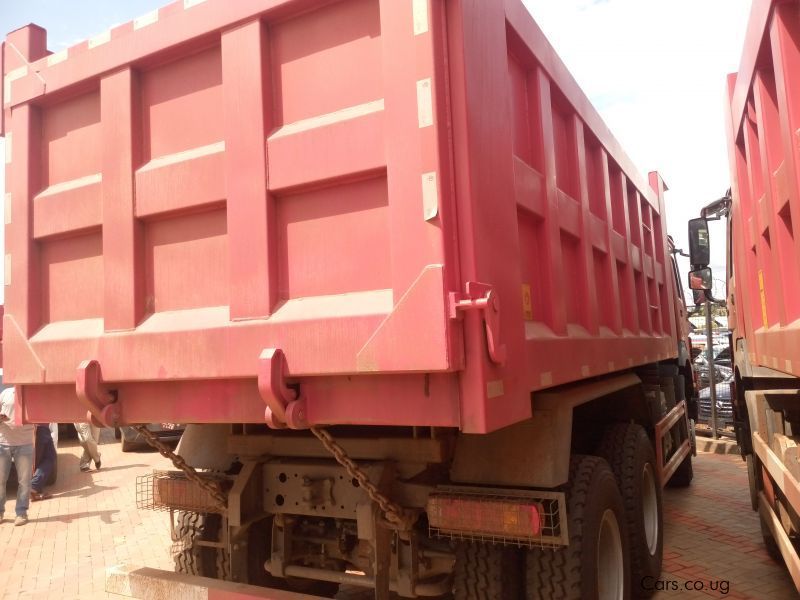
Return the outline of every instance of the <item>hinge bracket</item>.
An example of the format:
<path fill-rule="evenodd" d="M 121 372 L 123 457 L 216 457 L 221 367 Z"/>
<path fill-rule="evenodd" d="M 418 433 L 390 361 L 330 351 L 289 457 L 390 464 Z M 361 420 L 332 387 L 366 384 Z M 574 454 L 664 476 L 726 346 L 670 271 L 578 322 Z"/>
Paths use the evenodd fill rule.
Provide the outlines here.
<path fill-rule="evenodd" d="M 500 343 L 500 302 L 496 292 L 490 284 L 469 281 L 466 285 L 466 293 L 456 292 L 450 294 L 449 315 L 451 319 L 459 319 L 465 311 L 479 310 L 483 312 L 487 346 L 490 358 L 495 363 L 500 365 L 504 364 L 507 354 L 506 346 Z"/>
<path fill-rule="evenodd" d="M 97 426 L 102 427 L 117 427 L 120 423 L 120 409 L 115 391 L 109 389 L 103 381 L 100 363 L 96 360 L 84 360 L 79 365 L 76 376 L 76 392 L 78 399 L 87 409 L 87 420 Z"/>
<path fill-rule="evenodd" d="M 280 349 L 268 348 L 263 350 L 259 358 L 258 377 L 258 386 L 259 392 L 267 407 L 265 411 L 265 421 L 271 428 L 280 429 L 288 427 L 292 429 L 305 429 L 309 427 L 306 416 L 306 406 L 305 399 L 301 398 L 298 389 L 287 384 L 288 366 L 284 352 Z"/>

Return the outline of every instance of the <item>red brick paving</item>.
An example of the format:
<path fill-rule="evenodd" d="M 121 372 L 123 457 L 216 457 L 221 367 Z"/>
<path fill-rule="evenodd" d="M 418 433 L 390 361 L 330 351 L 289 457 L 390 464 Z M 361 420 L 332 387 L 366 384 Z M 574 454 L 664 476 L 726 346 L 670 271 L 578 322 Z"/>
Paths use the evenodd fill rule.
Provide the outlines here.
<path fill-rule="evenodd" d="M 702 453 L 694 460 L 695 479 L 688 489 L 666 489 L 664 497 L 665 519 L 665 547 L 661 581 L 676 583 L 667 585 L 678 590 L 663 591 L 654 596 L 659 600 L 674 598 L 727 598 L 739 600 L 756 599 L 786 599 L 799 597 L 784 566 L 773 562 L 764 549 L 761 537 L 758 514 L 751 510 L 745 464 L 738 455 L 726 455 Z M 701 582 L 706 588 L 702 591 L 686 591 L 687 582 L 692 589 L 695 581 Z M 725 581 L 730 591 L 725 595 L 719 591 Z M 710 589 L 712 584 L 717 586 L 717 592 Z"/>
<path fill-rule="evenodd" d="M 105 568 L 121 563 L 132 563 L 171 570 L 168 518 L 166 514 L 137 510 L 135 504 L 135 476 L 150 472 L 155 468 L 170 468 L 168 461 L 155 452 L 121 453 L 109 429 L 101 435 L 102 470 L 85 473 L 79 472 L 80 447 L 75 439 L 62 439 L 58 451 L 58 481 L 50 490 L 52 498 L 31 504 L 28 524 L 17 528 L 7 521 L 0 525 L 0 600 L 45 598 L 49 599 L 120 598 L 105 593 Z M 15 490 L 9 489 L 5 511 L 6 516 L 14 514 Z"/>
<path fill-rule="evenodd" d="M 104 592 L 106 567 L 123 563 L 171 570 L 168 514 L 135 509 L 135 477 L 157 468 L 170 468 L 169 462 L 156 453 L 121 453 L 109 430 L 102 433 L 103 469 L 84 474 L 78 471 L 80 448 L 74 439 L 62 440 L 59 450 L 59 479 L 51 499 L 31 504 L 29 525 L 21 527 L 0 523 L 0 600 L 23 599 L 52 599 L 119 598 Z M 771 561 L 762 546 L 757 514 L 750 510 L 745 464 L 735 455 L 700 454 L 695 461 L 695 482 L 688 490 L 665 490 L 665 534 L 664 567 L 660 582 L 679 589 L 660 592 L 654 596 L 659 600 L 674 598 L 784 599 L 799 597 L 784 567 Z M 697 581 L 710 585 L 727 581 L 730 593 L 686 591 L 685 585 Z M 4 514 L 13 515 L 13 494 L 9 495 Z"/>

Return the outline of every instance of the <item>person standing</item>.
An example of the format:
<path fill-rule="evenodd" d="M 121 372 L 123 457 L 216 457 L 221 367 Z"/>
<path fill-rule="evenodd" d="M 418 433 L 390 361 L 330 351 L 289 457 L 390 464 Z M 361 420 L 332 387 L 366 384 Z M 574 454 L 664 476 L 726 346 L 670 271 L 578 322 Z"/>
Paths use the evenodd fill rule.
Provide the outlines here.
<path fill-rule="evenodd" d="M 92 459 L 95 464 L 95 468 L 99 470 L 101 467 L 101 456 L 98 448 L 100 429 L 91 423 L 74 423 L 83 452 L 80 461 L 80 471 L 85 472 L 89 471 Z"/>
<path fill-rule="evenodd" d="M 36 425 L 35 438 L 35 470 L 31 482 L 31 501 L 37 501 L 49 498 L 50 494 L 46 493 L 44 489 L 51 477 L 57 461 L 57 455 L 52 433 L 49 426 L 45 424 L 43 425 Z"/>
<path fill-rule="evenodd" d="M 16 470 L 18 482 L 15 510 L 16 516 L 14 524 L 20 526 L 28 522 L 27 512 L 29 508 L 34 451 L 34 425 L 16 425 L 15 420 L 15 388 L 11 387 L 0 392 L 0 484 L 0 524 L 4 519 L 3 513 L 6 499 L 6 488 L 11 467 L 12 461 Z"/>

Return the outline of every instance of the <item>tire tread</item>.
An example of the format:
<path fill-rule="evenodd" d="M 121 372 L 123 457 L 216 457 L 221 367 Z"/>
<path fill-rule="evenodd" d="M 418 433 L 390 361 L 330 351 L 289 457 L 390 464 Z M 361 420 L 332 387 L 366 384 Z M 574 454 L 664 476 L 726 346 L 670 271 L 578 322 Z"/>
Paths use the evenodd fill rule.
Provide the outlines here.
<path fill-rule="evenodd" d="M 643 528 L 643 518 L 641 502 L 642 491 L 637 484 L 641 479 L 642 460 L 651 463 L 653 470 L 652 476 L 656 477 L 655 458 L 648 435 L 641 425 L 630 423 L 617 423 L 610 426 L 606 431 L 597 453 L 608 461 L 614 474 L 621 493 L 626 517 L 630 548 L 632 589 L 638 589 L 637 583 L 645 577 L 659 577 L 661 569 L 661 546 L 657 551 L 657 564 L 647 564 L 651 561 L 640 552 L 648 552 L 647 547 L 646 534 Z M 656 493 L 658 498 L 659 512 L 663 511 L 659 485 L 656 480 Z M 663 537 L 663 518 L 659 523 L 659 535 Z M 639 590 L 639 596 L 648 595 Z"/>
<path fill-rule="evenodd" d="M 581 598 L 582 572 L 581 574 L 582 536 L 586 509 L 593 479 L 596 471 L 602 468 L 608 468 L 606 461 L 599 457 L 576 455 L 571 458 L 569 473 L 569 480 L 565 490 L 567 497 L 569 520 L 569 546 L 555 550 L 539 549 L 527 552 L 526 587 L 529 598 L 557 598 L 562 599 Z"/>

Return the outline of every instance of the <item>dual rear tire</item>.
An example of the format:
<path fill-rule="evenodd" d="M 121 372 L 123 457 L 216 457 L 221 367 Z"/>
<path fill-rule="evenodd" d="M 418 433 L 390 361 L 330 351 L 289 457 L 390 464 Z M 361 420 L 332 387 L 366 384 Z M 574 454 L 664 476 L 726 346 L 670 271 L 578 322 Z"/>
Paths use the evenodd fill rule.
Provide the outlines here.
<path fill-rule="evenodd" d="M 663 552 L 663 507 L 661 486 L 658 480 L 655 456 L 649 437 L 641 425 L 627 423 L 620 423 L 611 426 L 606 432 L 597 453 L 607 460 L 613 471 L 624 503 L 630 550 L 631 567 L 630 572 L 630 587 L 634 597 L 649 597 L 654 592 L 648 591 L 652 586 L 645 583 L 657 580 L 661 572 Z"/>
<path fill-rule="evenodd" d="M 457 549 L 454 587 L 456 600 L 574 599 L 623 600 L 630 598 L 627 528 L 624 505 L 613 473 L 607 462 L 600 457 L 575 455 L 571 460 L 569 482 L 566 487 L 569 545 L 558 549 L 538 548 L 522 551 L 512 546 L 501 546 L 478 543 L 463 543 Z"/>
<path fill-rule="evenodd" d="M 595 456 L 576 455 L 571 458 L 569 480 L 565 488 L 569 545 L 558 549 L 536 548 L 524 551 L 511 547 L 475 543 L 461 544 L 457 552 L 455 579 L 455 600 L 569 599 L 622 600 L 633 597 L 647 597 L 651 595 L 643 581 L 660 577 L 663 549 L 663 520 L 661 487 L 658 481 L 654 452 L 646 431 L 639 424 L 614 424 L 607 430 Z"/>
<path fill-rule="evenodd" d="M 527 598 L 622 600 L 630 598 L 630 572 L 627 521 L 623 501 L 614 474 L 607 461 L 600 457 L 575 455 L 571 461 L 569 482 L 566 489 L 569 545 L 555 550 L 545 549 L 528 550 L 526 560 L 526 584 Z"/>

